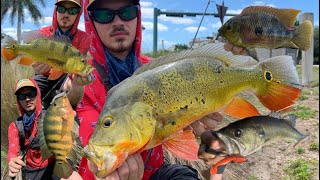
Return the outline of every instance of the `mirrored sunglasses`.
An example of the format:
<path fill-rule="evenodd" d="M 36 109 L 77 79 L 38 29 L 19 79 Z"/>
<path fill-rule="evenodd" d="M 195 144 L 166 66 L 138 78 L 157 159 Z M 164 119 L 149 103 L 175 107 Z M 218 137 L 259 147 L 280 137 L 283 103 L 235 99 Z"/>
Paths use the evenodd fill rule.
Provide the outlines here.
<path fill-rule="evenodd" d="M 139 6 L 137 5 L 127 5 L 129 6 L 125 6 L 117 10 L 113 10 L 105 8 L 106 9 L 98 9 L 91 11 L 89 11 L 89 16 L 95 21 L 102 24 L 106 24 L 112 22 L 114 19 L 115 15 L 118 15 L 122 21 L 129 21 L 137 17 L 139 12 Z"/>

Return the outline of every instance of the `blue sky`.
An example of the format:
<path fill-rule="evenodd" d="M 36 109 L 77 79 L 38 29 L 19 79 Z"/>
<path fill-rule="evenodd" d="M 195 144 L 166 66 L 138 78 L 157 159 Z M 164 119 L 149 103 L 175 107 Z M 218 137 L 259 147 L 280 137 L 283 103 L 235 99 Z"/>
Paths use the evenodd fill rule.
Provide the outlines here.
<path fill-rule="evenodd" d="M 159 1 L 153 0 L 141 0 L 142 14 L 142 23 L 146 29 L 143 32 L 143 41 L 142 48 L 143 52 L 149 52 L 153 50 L 153 8 L 157 8 L 166 11 L 176 11 L 199 12 L 203 13 L 208 2 L 208 0 L 163 0 Z M 196 31 L 202 16 L 177 18 L 175 17 L 167 17 L 164 15 L 158 16 L 158 49 L 162 48 L 161 43 L 163 39 L 164 48 L 168 48 L 174 44 L 186 44 L 191 41 L 195 35 Z M 240 13 L 242 9 L 250 5 L 266 5 L 281 8 L 292 8 L 301 10 L 301 12 L 298 16 L 307 12 L 314 13 L 314 24 L 319 26 L 319 0 L 307 0 L 303 1 L 299 0 L 266 0 L 262 1 L 252 0 L 225 0 L 224 3 L 228 8 L 227 13 Z M 51 24 L 52 20 L 53 7 L 56 0 L 47 0 L 46 8 L 40 8 L 44 16 L 43 19 L 39 25 L 35 25 L 30 19 L 29 12 L 25 10 L 26 13 L 25 22 L 22 26 L 22 31 L 26 31 L 35 30 L 44 26 Z M 219 19 L 211 16 L 205 16 L 201 27 L 197 37 L 200 38 L 204 38 L 208 36 L 212 36 L 213 33 L 216 33 L 221 24 Z M 2 24 L 1 31 L 16 38 L 16 23 L 12 27 L 6 16 Z M 212 0 L 207 11 L 209 13 L 217 13 L 215 4 L 221 4 L 222 0 Z M 80 29 L 84 30 L 83 16 L 79 25 Z"/>

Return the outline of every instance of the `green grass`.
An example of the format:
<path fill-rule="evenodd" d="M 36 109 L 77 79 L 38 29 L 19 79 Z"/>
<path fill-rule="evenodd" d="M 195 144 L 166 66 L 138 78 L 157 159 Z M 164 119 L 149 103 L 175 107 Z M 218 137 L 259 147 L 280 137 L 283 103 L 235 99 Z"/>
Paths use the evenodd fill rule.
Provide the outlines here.
<path fill-rule="evenodd" d="M 305 153 L 305 149 L 304 149 L 300 147 L 299 148 L 298 147 L 296 151 L 298 154 L 302 154 Z"/>
<path fill-rule="evenodd" d="M 300 100 L 302 101 L 308 99 L 310 94 L 310 91 L 306 89 L 302 89 L 299 99 Z"/>
<path fill-rule="evenodd" d="M 316 114 L 318 111 L 309 107 L 302 105 L 296 105 L 298 106 L 294 106 L 293 108 L 295 115 L 299 118 L 303 119 L 307 120 L 305 119 L 315 118 Z"/>
<path fill-rule="evenodd" d="M 299 160 L 292 161 L 288 164 L 291 164 L 286 168 L 284 170 L 289 176 L 291 180 L 307 180 L 311 179 L 312 171 L 310 167 L 309 166 L 308 162 L 302 159 L 297 159 Z"/>
<path fill-rule="evenodd" d="M 309 145 L 309 150 L 314 151 L 319 151 L 319 143 L 318 142 L 314 142 Z"/>

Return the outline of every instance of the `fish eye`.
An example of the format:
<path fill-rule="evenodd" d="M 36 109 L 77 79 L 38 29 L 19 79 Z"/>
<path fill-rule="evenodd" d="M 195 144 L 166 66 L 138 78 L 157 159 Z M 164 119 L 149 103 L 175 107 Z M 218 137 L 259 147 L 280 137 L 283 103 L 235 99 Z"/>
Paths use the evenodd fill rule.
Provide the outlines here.
<path fill-rule="evenodd" d="M 227 30 L 231 30 L 232 28 L 230 24 L 227 25 Z"/>
<path fill-rule="evenodd" d="M 108 118 L 104 120 L 103 125 L 105 128 L 106 128 L 110 126 L 111 126 L 112 122 L 112 120 Z"/>
<path fill-rule="evenodd" d="M 242 133 L 243 132 L 239 129 L 236 129 L 234 134 L 236 137 L 240 137 Z"/>

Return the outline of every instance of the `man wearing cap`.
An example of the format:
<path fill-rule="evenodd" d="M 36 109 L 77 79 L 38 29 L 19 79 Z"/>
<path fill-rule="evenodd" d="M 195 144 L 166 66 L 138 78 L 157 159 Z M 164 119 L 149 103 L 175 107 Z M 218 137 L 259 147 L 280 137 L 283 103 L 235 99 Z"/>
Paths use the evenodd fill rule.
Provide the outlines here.
<path fill-rule="evenodd" d="M 53 174 L 53 170 L 55 162 L 54 156 L 50 157 L 49 159 L 45 160 L 41 157 L 40 142 L 38 137 L 37 128 L 38 123 L 37 121 L 41 116 L 42 109 L 41 104 L 40 91 L 37 85 L 34 80 L 30 78 L 31 79 L 23 79 L 19 80 L 15 86 L 15 95 L 17 99 L 17 103 L 21 116 L 12 122 L 10 124 L 8 130 L 8 151 L 7 158 L 9 169 L 8 177 L 16 177 L 18 173 L 22 173 L 23 179 L 30 180 L 38 180 L 42 179 L 49 180 L 57 180 L 61 179 Z M 77 172 L 74 172 L 69 179 L 82 179 Z M 25 138 L 21 141 L 21 132 Z"/>
<path fill-rule="evenodd" d="M 142 30 L 141 25 L 141 10 L 139 0 L 84 0 L 85 8 L 85 20 L 86 32 L 90 35 L 92 40 L 91 47 L 89 51 L 94 58 L 88 62 L 95 67 L 93 74 L 96 80 L 85 87 L 84 96 L 76 108 L 80 123 L 79 136 L 84 146 L 87 144 L 97 122 L 100 113 L 106 100 L 107 93 L 109 89 L 132 75 L 135 70 L 142 64 L 149 62 L 150 59 L 141 55 Z M 123 180 L 150 179 L 170 179 L 174 178 L 183 179 L 198 179 L 197 172 L 193 169 L 186 166 L 172 165 L 164 164 L 162 147 L 161 145 L 149 150 L 145 151 L 140 154 L 131 155 L 126 159 L 125 163 L 105 179 L 119 179 Z M 79 174 L 86 180 L 90 180 L 95 178 L 92 172 L 96 172 L 96 168 L 83 157 L 78 170 Z M 194 131 L 201 133 L 204 129 L 199 122 L 195 127 Z M 207 127 L 213 128 L 212 123 L 206 122 Z M 212 121 L 214 125 L 216 125 L 216 121 Z"/>
<path fill-rule="evenodd" d="M 38 30 L 43 35 L 52 37 L 67 36 L 71 41 L 73 46 L 77 48 L 85 56 L 90 46 L 91 41 L 89 36 L 84 32 L 78 29 L 78 26 L 82 12 L 82 0 L 57 0 L 54 7 L 52 25 L 42 28 Z M 45 110 L 50 103 L 52 99 L 56 94 L 56 90 L 62 89 L 65 90 L 70 90 L 67 87 L 73 84 L 77 81 L 81 82 L 86 80 L 78 76 L 79 75 L 75 75 L 68 77 L 66 73 L 56 80 L 48 80 L 48 74 L 51 68 L 51 67 L 45 64 L 41 63 L 36 63 L 32 65 L 35 71 L 35 75 L 33 78 L 37 83 L 39 87 L 41 92 L 42 102 Z M 81 88 L 76 90 L 74 87 L 73 92 L 68 92 L 68 97 L 74 108 L 79 101 L 80 101 L 81 97 L 79 91 L 81 92 Z"/>
<path fill-rule="evenodd" d="M 30 79 L 23 79 L 18 81 L 15 87 L 15 93 L 17 100 L 17 104 L 21 115 L 18 119 L 13 121 L 9 126 L 8 131 L 8 138 L 9 144 L 7 157 L 9 168 L 9 176 L 14 177 L 18 174 L 22 167 L 25 166 L 25 172 L 26 179 L 41 179 L 42 176 L 50 177 L 52 173 L 53 169 L 52 162 L 54 161 L 53 156 L 47 160 L 43 160 L 41 156 L 41 152 L 39 147 L 31 146 L 29 141 L 37 141 L 33 138 L 37 137 L 37 120 L 41 115 L 41 106 L 40 93 L 39 89 L 34 80 Z M 24 141 L 20 143 L 20 139 L 18 127 L 19 128 L 21 122 L 24 129 L 25 135 Z M 20 151 L 26 151 L 26 163 L 23 162 L 22 157 L 18 155 Z"/>

